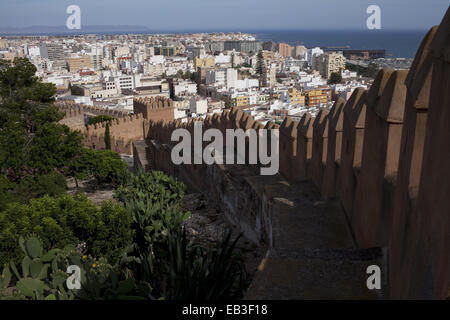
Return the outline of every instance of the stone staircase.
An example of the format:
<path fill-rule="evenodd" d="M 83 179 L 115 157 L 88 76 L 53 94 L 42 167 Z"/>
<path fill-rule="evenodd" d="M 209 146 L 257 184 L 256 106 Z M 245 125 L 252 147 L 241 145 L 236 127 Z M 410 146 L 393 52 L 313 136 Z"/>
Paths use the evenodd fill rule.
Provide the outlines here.
<path fill-rule="evenodd" d="M 276 299 L 387 299 L 387 269 L 386 256 L 381 248 L 358 249 L 355 243 L 344 213 L 334 202 L 321 201 L 319 192 L 311 182 L 291 184 L 286 181 L 280 181 L 273 184 L 266 185 L 264 191 L 270 199 L 270 211 L 272 218 L 272 246 L 268 251 L 266 256 L 262 261 L 245 296 L 246 300 Z M 381 270 L 381 290 L 368 290 L 366 283 L 369 276 L 366 272 L 369 265 L 378 265 Z"/>
<path fill-rule="evenodd" d="M 135 166 L 139 166 L 143 168 L 145 170 L 149 170 L 149 163 L 147 155 L 148 151 L 148 146 L 146 141 L 144 140 L 140 140 L 142 141 L 134 141 L 133 146 L 134 150 L 133 151 L 134 155 L 133 155 Z"/>

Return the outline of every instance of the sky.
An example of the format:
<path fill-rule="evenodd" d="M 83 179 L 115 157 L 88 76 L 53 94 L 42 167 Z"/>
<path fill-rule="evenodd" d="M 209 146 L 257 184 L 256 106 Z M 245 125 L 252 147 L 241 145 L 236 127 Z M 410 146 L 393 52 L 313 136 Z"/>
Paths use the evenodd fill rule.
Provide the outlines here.
<path fill-rule="evenodd" d="M 81 26 L 86 25 L 134 25 L 145 26 L 153 30 L 182 31 L 214 31 L 303 29 L 308 30 L 359 30 L 366 29 L 366 21 L 368 17 L 366 10 L 369 5 L 378 5 L 381 10 L 381 29 L 423 30 L 440 23 L 450 4 L 450 0 L 0 0 L 0 27 L 17 28 L 33 26 L 64 26 L 69 15 L 65 12 L 68 6 L 74 4 L 81 8 Z"/>

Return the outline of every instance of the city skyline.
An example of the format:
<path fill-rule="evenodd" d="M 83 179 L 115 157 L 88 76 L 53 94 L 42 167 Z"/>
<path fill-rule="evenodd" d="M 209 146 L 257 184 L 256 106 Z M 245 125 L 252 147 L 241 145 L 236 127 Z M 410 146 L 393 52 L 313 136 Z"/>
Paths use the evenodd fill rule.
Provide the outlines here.
<path fill-rule="evenodd" d="M 81 8 L 82 18 L 82 26 L 143 26 L 152 31 L 202 31 L 271 30 L 366 30 L 367 10 L 368 5 L 378 5 L 381 10 L 382 30 L 422 30 L 439 23 L 448 4 L 446 0 L 432 0 L 426 3 L 419 0 L 364 0 L 360 1 L 346 0 L 337 2 L 333 0 L 324 0 L 320 2 L 309 0 L 298 1 L 294 0 L 267 1 L 247 0 L 229 0 L 225 3 L 200 0 L 185 1 L 175 0 L 171 2 L 130 0 L 125 3 L 114 0 L 110 1 L 99 0 L 94 2 L 85 0 L 74 1 L 70 0 L 57 1 L 53 0 L 42 0 L 38 2 L 29 0 L 6 0 L 0 15 L 0 28 L 25 28 L 35 26 L 64 26 L 67 18 L 66 9 L 69 5 L 75 4 Z"/>

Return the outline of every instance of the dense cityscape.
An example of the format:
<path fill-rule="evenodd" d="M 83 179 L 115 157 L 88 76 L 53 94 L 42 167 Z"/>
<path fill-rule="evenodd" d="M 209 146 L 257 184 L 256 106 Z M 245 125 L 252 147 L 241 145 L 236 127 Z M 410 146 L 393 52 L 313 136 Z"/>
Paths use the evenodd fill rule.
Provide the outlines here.
<path fill-rule="evenodd" d="M 253 35 L 238 33 L 202 33 L 196 34 L 142 35 L 90 35 L 68 36 L 25 36 L 0 39 L 0 58 L 12 60 L 16 57 L 26 57 L 37 67 L 37 74 L 46 82 L 55 84 L 58 90 L 57 99 L 105 108 L 133 112 L 133 99 L 159 96 L 173 99 L 175 103 L 173 119 L 205 118 L 208 114 L 221 113 L 223 108 L 237 107 L 249 113 L 264 124 L 271 120 L 281 123 L 286 116 L 298 119 L 307 111 L 313 114 L 324 108 L 329 109 L 338 97 L 348 99 L 356 87 L 369 88 L 378 69 L 385 67 L 400 69 L 409 68 L 412 59 L 396 58 L 386 58 L 386 50 L 353 50 L 342 48 L 329 48 L 294 46 L 284 43 L 265 42 L 257 41 Z"/>
<path fill-rule="evenodd" d="M 325 0 L 319 4 L 286 0 L 273 1 L 233 0 L 225 5 L 210 1 L 183 1 L 154 3 L 132 0 L 127 3 L 109 0 L 108 6 L 87 0 L 79 4 L 53 3 L 43 8 L 30 0 L 5 4 L 0 16 L 0 307 L 4 300 L 109 300 L 98 311 L 159 311 L 168 319 L 239 318 L 278 319 L 282 308 L 301 315 L 297 300 L 450 300 L 450 147 L 450 10 L 445 0 L 428 7 L 418 0 L 380 0 L 375 5 Z M 122 309 L 129 299 L 147 302 Z M 43 303 L 43 312 L 57 312 Z M 85 310 L 58 304 L 67 310 Z M 29 309 L 37 314 L 41 305 Z"/>

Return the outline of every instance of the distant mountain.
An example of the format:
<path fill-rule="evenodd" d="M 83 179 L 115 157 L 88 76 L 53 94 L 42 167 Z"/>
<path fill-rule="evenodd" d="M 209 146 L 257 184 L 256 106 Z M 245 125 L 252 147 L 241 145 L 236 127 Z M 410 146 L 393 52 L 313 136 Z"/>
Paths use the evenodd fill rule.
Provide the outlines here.
<path fill-rule="evenodd" d="M 113 32 L 118 33 L 143 32 L 150 32 L 151 30 L 144 26 L 122 25 L 123 26 L 103 25 L 90 25 L 88 26 L 82 26 L 82 28 L 78 30 L 77 29 L 71 30 L 64 26 L 34 26 L 19 28 L 0 27 L 0 35 L 44 35 L 49 34 L 53 35 L 60 34 L 80 34 L 103 33 L 109 33 Z"/>

